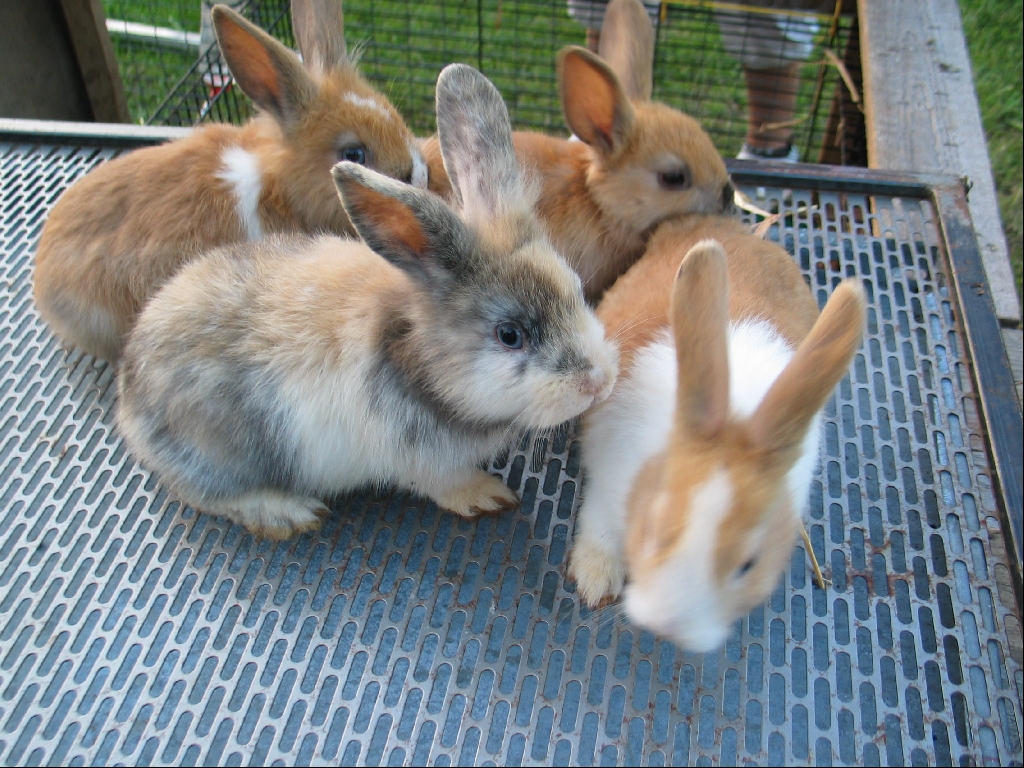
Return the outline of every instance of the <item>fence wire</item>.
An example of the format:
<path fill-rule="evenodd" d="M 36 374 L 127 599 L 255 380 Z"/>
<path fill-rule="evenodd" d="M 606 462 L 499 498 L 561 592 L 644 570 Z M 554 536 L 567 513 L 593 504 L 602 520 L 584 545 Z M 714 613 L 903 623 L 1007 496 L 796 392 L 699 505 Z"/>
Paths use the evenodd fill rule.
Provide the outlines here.
<path fill-rule="evenodd" d="M 692 0 L 675 0 L 647 5 L 656 30 L 654 97 L 697 118 L 725 156 L 736 155 L 748 130 L 748 94 L 744 68 L 789 69 L 796 77 L 781 79 L 772 98 L 796 103 L 787 122 L 803 160 L 812 162 L 832 156 L 857 165 L 863 141 L 839 115 L 839 103 L 850 96 L 837 65 L 856 44 L 855 19 Z M 515 127 L 564 134 L 555 70 L 555 55 L 566 44 L 585 44 L 588 25 L 598 25 L 604 0 L 344 0 L 348 47 L 362 47 L 361 71 L 388 95 L 416 133 L 426 134 L 434 131 L 433 89 L 439 69 L 454 60 L 473 64 L 492 79 L 506 99 Z M 218 77 L 222 64 L 208 29 L 201 33 L 200 0 L 103 0 L 134 119 L 152 124 L 189 125 L 208 120 L 242 122 L 253 113 L 251 103 L 229 80 Z M 289 45 L 294 45 L 288 0 L 235 0 L 242 13 Z"/>

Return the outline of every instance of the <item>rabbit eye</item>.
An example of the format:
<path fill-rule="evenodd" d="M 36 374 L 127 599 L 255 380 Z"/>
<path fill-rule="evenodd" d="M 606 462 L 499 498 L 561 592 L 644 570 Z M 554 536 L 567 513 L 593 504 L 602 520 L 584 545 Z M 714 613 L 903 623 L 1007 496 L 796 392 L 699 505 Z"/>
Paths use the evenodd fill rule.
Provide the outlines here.
<path fill-rule="evenodd" d="M 755 559 L 751 558 L 742 564 L 736 571 L 737 577 L 741 577 L 745 575 L 754 567 L 755 563 Z"/>
<path fill-rule="evenodd" d="M 506 348 L 512 350 L 517 350 L 523 348 L 525 341 L 525 333 L 521 327 L 517 323 L 511 322 L 505 322 L 495 326 L 495 335 L 500 344 Z"/>
<path fill-rule="evenodd" d="M 690 187 L 690 180 L 688 174 L 685 169 L 677 168 L 672 170 L 660 172 L 658 176 L 660 184 L 665 188 L 671 190 L 681 190 Z"/>
<path fill-rule="evenodd" d="M 364 148 L 360 147 L 346 147 L 338 151 L 338 156 L 339 160 L 352 162 L 362 165 L 366 165 L 366 152 Z"/>

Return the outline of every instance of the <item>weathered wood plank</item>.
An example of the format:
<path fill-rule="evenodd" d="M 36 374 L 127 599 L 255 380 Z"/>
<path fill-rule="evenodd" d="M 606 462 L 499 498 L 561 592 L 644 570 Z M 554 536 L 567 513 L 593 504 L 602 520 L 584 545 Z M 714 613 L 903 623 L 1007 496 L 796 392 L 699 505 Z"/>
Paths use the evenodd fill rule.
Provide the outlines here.
<path fill-rule="evenodd" d="M 869 168 L 947 173 L 967 177 L 971 185 L 969 208 L 997 311 L 1002 320 L 1020 321 L 1020 310 L 999 213 L 999 209 L 957 0 L 858 0 Z"/>

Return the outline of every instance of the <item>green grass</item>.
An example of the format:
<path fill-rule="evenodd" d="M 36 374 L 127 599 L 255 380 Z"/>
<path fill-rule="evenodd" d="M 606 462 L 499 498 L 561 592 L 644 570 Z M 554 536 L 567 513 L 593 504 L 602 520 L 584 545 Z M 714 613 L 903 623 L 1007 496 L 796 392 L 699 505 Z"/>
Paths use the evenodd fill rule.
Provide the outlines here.
<path fill-rule="evenodd" d="M 964 30 L 970 52 L 974 77 L 1009 250 L 1016 280 L 1018 299 L 1024 298 L 1024 285 L 1022 281 L 1022 245 L 1024 241 L 1024 225 L 1022 221 L 1022 192 L 1024 169 L 1022 162 L 1022 110 L 1024 106 L 1022 95 L 1022 4 L 1022 0 L 960 0 Z"/>

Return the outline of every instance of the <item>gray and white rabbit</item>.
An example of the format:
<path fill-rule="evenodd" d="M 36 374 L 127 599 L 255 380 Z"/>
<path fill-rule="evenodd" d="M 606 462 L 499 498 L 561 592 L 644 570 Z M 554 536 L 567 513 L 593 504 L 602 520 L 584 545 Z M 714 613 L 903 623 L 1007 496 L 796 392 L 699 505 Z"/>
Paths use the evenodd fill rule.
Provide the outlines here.
<path fill-rule="evenodd" d="M 279 236 L 216 250 L 189 264 L 148 303 L 126 346 L 120 377 L 118 425 L 130 449 L 184 501 L 207 513 L 224 515 L 258 533 L 279 539 L 316 527 L 326 509 L 320 498 L 369 484 L 404 486 L 465 517 L 512 507 L 518 499 L 500 480 L 479 468 L 526 428 L 553 427 L 608 396 L 617 372 L 617 355 L 584 300 L 579 278 L 553 250 L 531 210 L 535 197 L 515 161 L 507 110 L 494 86 L 471 66 L 450 65 L 437 82 L 437 115 L 445 166 L 459 197 L 459 216 L 438 197 L 347 161 L 332 171 L 348 215 L 365 243 L 329 237 Z"/>

